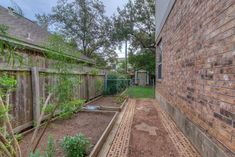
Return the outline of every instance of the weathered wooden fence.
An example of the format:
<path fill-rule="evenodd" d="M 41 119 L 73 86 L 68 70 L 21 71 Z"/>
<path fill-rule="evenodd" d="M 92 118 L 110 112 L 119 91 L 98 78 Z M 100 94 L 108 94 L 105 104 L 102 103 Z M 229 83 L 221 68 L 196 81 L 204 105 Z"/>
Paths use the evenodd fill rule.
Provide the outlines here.
<path fill-rule="evenodd" d="M 11 105 L 12 103 L 12 108 L 11 112 L 13 125 L 15 129 L 13 129 L 17 132 L 21 131 L 33 125 L 33 122 L 38 118 L 43 100 L 45 100 L 49 93 L 47 87 L 56 84 L 56 77 L 60 74 L 56 71 L 49 69 L 34 67 L 30 68 L 18 68 L 14 69 L 8 68 L 0 68 L 0 73 L 5 72 L 9 74 L 14 75 L 17 81 L 17 86 L 15 91 L 11 93 L 10 100 Z M 102 95 L 105 77 L 105 73 L 103 72 L 96 74 L 92 74 L 79 72 L 71 71 L 71 75 L 78 77 L 80 84 L 74 84 L 73 91 L 73 95 L 74 99 L 82 99 L 89 100 L 98 96 Z M 50 101 L 54 101 L 56 96 Z"/>

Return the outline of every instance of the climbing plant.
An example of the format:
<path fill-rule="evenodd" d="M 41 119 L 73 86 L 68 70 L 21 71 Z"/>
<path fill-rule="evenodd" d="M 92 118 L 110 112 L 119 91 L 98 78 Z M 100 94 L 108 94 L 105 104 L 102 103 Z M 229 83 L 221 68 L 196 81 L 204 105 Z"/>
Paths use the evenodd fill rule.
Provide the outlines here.
<path fill-rule="evenodd" d="M 11 110 L 10 97 L 10 93 L 15 90 L 17 83 L 16 79 L 12 76 L 5 73 L 0 76 L 0 77 L 0 122 L 1 126 L 0 131 L 0 156 L 13 157 L 21 157 L 21 150 L 18 141 L 18 137 L 15 133 L 14 135 L 13 127 L 11 121 L 11 116 L 9 113 Z M 11 67 L 15 65 L 16 61 L 22 61 L 21 57 L 15 53 L 17 46 L 8 42 L 4 40 L 0 40 L 0 55 L 1 59 L 7 63 Z M 0 35 L 7 36 L 8 34 L 7 29 L 8 31 L 8 27 L 4 25 L 0 25 Z"/>
<path fill-rule="evenodd" d="M 1 40 L 0 38 L 0 58 L 11 66 L 15 66 L 17 62 L 19 64 L 17 65 L 22 65 L 23 61 L 23 57 L 21 56 L 17 53 L 16 54 L 16 50 L 20 48 L 17 44 L 11 43 L 5 40 Z M 1 24 L 0 25 L 0 35 L 5 36 L 9 36 L 8 30 L 8 26 Z"/>
<path fill-rule="evenodd" d="M 44 104 L 43 105 L 41 114 L 36 126 L 36 128 L 32 137 L 31 142 L 32 147 L 30 151 L 35 152 L 38 146 L 38 145 L 53 117 L 57 115 L 60 118 L 65 119 L 69 118 L 73 115 L 75 111 L 81 109 L 81 105 L 85 102 L 82 100 L 74 100 L 73 95 L 73 91 L 74 85 L 78 86 L 80 84 L 80 80 L 78 76 L 71 74 L 71 70 L 74 69 L 74 65 L 77 61 L 74 59 L 68 59 L 64 54 L 70 51 L 74 51 L 76 50 L 72 47 L 64 40 L 62 36 L 55 34 L 50 37 L 45 47 L 47 47 L 47 51 L 45 51 L 45 55 L 50 58 L 55 59 L 54 67 L 53 67 L 58 74 L 56 74 L 56 84 L 48 85 L 49 93 Z M 46 113 L 49 117 L 40 134 L 38 132 L 40 126 L 42 122 L 42 119 Z M 53 94 L 57 99 L 56 103 L 49 103 Z"/>
<path fill-rule="evenodd" d="M 54 69 L 58 72 L 56 83 L 56 85 L 49 85 L 48 88 L 49 93 L 45 101 L 42 105 L 42 109 L 41 114 L 39 119 L 36 123 L 36 127 L 31 140 L 31 150 L 33 155 L 47 128 L 54 116 L 58 113 L 60 118 L 69 118 L 78 108 L 79 110 L 84 100 L 74 100 L 72 96 L 73 94 L 72 90 L 74 84 L 79 85 L 80 79 L 76 76 L 71 74 L 70 71 L 73 66 L 77 61 L 74 59 L 69 59 L 63 54 L 69 51 L 74 50 L 69 44 L 65 42 L 61 36 L 55 35 L 50 38 L 48 42 L 45 46 L 47 49 L 45 55 L 50 58 L 55 59 Z M 10 95 L 15 89 L 17 85 L 16 79 L 12 76 L 8 74 L 5 74 L 0 77 L 0 123 L 2 127 L 0 129 L 0 156 L 13 157 L 22 157 L 20 147 L 17 139 L 17 135 L 14 134 L 13 127 L 11 121 L 11 115 L 9 114 L 11 109 L 10 100 Z M 24 48 L 4 40 L 0 40 L 0 50 L 1 56 L 4 60 L 9 66 L 13 66 L 17 63 L 23 61 L 22 57 L 16 53 L 16 50 Z M 3 36 L 9 36 L 7 32 L 8 27 L 0 24 L 0 34 Z M 46 113 L 49 117 L 42 129 L 42 132 L 39 133 L 39 129 L 42 123 L 42 119 Z M 58 101 L 53 105 L 50 101 L 52 96 L 57 97 Z"/>

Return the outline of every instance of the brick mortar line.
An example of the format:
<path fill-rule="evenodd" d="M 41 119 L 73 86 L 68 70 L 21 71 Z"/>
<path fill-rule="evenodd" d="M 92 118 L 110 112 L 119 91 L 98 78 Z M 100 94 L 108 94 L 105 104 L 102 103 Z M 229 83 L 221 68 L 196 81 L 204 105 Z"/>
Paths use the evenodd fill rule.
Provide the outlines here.
<path fill-rule="evenodd" d="M 132 124 L 134 115 L 135 105 L 134 100 L 130 100 L 130 103 L 128 103 L 128 106 L 126 110 L 124 116 L 123 114 L 122 120 L 119 126 L 116 134 L 112 144 L 107 155 L 107 157 L 127 157 L 128 153 L 129 144 L 131 129 Z"/>
<path fill-rule="evenodd" d="M 192 145 L 189 140 L 185 137 L 183 133 L 178 129 L 176 125 L 165 112 L 161 109 L 159 105 L 158 104 L 155 106 L 157 110 L 158 111 L 160 116 L 159 116 L 161 120 L 164 127 L 169 135 L 170 139 L 172 140 L 174 145 L 181 157 L 200 157 L 199 153 L 196 150 Z"/>

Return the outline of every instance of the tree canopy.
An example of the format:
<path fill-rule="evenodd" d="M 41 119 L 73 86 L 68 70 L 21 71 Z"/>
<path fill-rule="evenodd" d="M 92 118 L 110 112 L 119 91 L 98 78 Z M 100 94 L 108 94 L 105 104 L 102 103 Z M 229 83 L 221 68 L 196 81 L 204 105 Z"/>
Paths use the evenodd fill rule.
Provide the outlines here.
<path fill-rule="evenodd" d="M 130 0 L 129 0 L 127 4 L 125 5 L 123 9 L 118 8 L 118 15 L 114 16 L 113 19 L 115 28 L 115 32 L 113 36 L 115 40 L 122 41 L 128 39 L 131 43 L 132 48 L 139 49 L 148 49 L 153 52 L 155 52 L 155 46 L 154 48 L 155 43 L 154 38 L 155 40 L 155 1 L 153 0 L 140 0 L 134 1 L 134 3 Z"/>
<path fill-rule="evenodd" d="M 153 66 L 138 67 L 143 64 L 137 62 L 142 60 L 137 58 L 142 56 L 145 53 L 151 57 L 151 61 L 154 61 L 154 55 L 150 53 L 155 53 L 155 4 L 155 0 L 134 0 L 136 1 L 129 0 L 127 4 L 121 9 L 117 9 L 118 13 L 110 18 L 105 15 L 105 9 L 103 3 L 99 0 L 58 0 L 57 5 L 52 9 L 52 13 L 47 15 L 43 14 L 41 15 L 37 15 L 38 22 L 41 26 L 46 28 L 51 26 L 55 31 L 61 34 L 68 40 L 72 41 L 79 51 L 89 57 L 93 58 L 98 62 L 100 66 L 106 66 L 107 62 L 114 63 L 117 57 L 116 49 L 117 45 L 122 45 L 125 40 L 130 44 L 130 49 L 133 53 L 129 55 L 130 59 L 129 60 L 133 67 L 145 69 Z M 154 63 L 150 63 L 151 66 Z M 149 70 L 153 71 L 155 70 L 151 69 Z"/>
<path fill-rule="evenodd" d="M 107 61 L 112 57 L 116 57 L 116 53 L 112 45 L 110 38 L 112 30 L 112 22 L 109 18 L 105 16 L 105 11 L 104 6 L 102 2 L 98 0 L 76 0 L 72 1 L 66 0 L 58 0 L 57 5 L 52 8 L 52 13 L 47 15 L 44 14 L 40 15 L 36 15 L 38 22 L 42 27 L 46 27 L 51 26 L 58 32 L 63 35 L 66 39 L 73 40 L 76 44 L 76 46 L 80 52 L 91 58 L 98 57 L 102 56 Z"/>
<path fill-rule="evenodd" d="M 145 69 L 153 73 L 155 68 L 155 0 L 139 0 L 133 1 L 129 0 L 127 4 L 125 5 L 123 9 L 118 9 L 118 14 L 113 17 L 114 26 L 114 30 L 113 39 L 117 42 L 122 42 L 128 40 L 130 44 L 129 53 L 129 61 L 132 66 L 136 69 Z"/>

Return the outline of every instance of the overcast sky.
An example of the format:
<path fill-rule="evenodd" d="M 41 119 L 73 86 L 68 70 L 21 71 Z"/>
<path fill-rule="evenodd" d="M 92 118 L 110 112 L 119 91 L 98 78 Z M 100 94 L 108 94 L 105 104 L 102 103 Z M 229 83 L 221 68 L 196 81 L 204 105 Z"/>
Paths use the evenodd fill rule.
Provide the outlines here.
<path fill-rule="evenodd" d="M 35 14 L 42 13 L 49 13 L 51 12 L 51 8 L 56 5 L 57 0 L 0 0 L 0 5 L 4 6 L 5 7 L 12 6 L 12 2 L 10 1 L 14 1 L 16 4 L 20 5 L 19 6 L 23 11 L 24 15 L 28 18 L 32 20 L 35 20 Z M 104 3 L 107 15 L 110 16 L 117 11 L 117 7 L 122 7 L 126 2 L 127 4 L 127 0 L 100 0 Z"/>
<path fill-rule="evenodd" d="M 19 7 L 23 10 L 24 16 L 32 20 L 36 20 L 35 15 L 36 14 L 49 13 L 51 12 L 51 8 L 56 5 L 57 0 L 13 0 Z M 100 0 L 104 3 L 106 11 L 106 15 L 109 16 L 114 15 L 112 14 L 116 13 L 117 7 L 121 7 L 120 8 L 129 0 Z M 12 7 L 12 0 L 4 0 L 0 0 L 0 5 L 4 6 L 6 8 L 10 6 Z M 124 52 L 118 52 L 119 56 L 120 57 L 124 57 Z"/>

